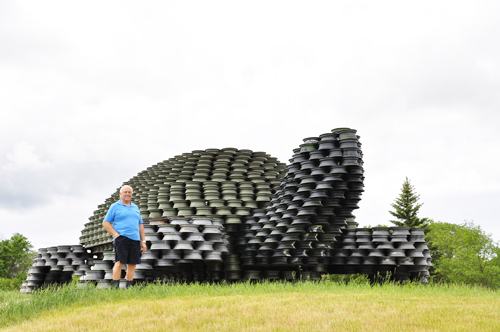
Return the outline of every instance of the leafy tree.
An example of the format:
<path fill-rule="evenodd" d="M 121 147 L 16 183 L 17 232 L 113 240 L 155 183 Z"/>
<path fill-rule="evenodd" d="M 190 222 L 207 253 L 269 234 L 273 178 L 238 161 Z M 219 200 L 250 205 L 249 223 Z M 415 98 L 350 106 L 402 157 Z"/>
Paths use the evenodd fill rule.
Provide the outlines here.
<path fill-rule="evenodd" d="M 31 251 L 33 247 L 26 237 L 16 232 L 10 239 L 0 241 L 0 278 L 14 278 L 17 276 L 24 276 L 31 265 L 32 265 L 32 261 L 35 256 L 35 252 Z"/>
<path fill-rule="evenodd" d="M 458 282 L 468 284 L 477 284 L 491 288 L 500 288 L 500 247 L 492 240 L 491 235 L 487 234 L 472 222 L 465 221 L 462 225 L 438 222 L 430 222 L 429 229 L 426 238 L 429 244 L 434 267 L 431 273 L 439 279 L 451 282 Z"/>
<path fill-rule="evenodd" d="M 426 227 L 428 224 L 428 218 L 419 218 L 417 215 L 420 209 L 423 204 L 419 202 L 420 195 L 416 194 L 414 187 L 411 184 L 407 177 L 403 185 L 402 190 L 398 198 L 391 205 L 394 209 L 394 211 L 388 211 L 398 220 L 391 220 L 389 221 L 398 226 L 410 227 L 414 228 L 421 227 Z"/>

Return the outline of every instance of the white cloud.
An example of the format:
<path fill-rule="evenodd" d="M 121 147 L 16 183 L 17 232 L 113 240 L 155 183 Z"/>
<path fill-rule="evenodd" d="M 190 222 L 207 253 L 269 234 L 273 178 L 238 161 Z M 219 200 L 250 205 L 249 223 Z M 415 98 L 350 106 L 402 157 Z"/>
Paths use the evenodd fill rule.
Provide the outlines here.
<path fill-rule="evenodd" d="M 35 146 L 29 144 L 25 142 L 21 142 L 14 145 L 12 153 L 6 155 L 7 163 L 3 167 L 3 171 L 15 171 L 19 172 L 30 171 L 43 171 L 52 166 L 49 162 L 41 160 L 40 156 L 35 152 Z"/>

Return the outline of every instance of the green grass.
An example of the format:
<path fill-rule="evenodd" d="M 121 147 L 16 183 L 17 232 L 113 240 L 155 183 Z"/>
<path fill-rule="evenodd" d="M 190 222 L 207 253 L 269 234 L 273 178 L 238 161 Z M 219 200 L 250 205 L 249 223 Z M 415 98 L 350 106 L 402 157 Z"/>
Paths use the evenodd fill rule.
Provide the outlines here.
<path fill-rule="evenodd" d="M 57 330 L 101 330 L 118 331 L 124 327 L 114 323 L 118 320 L 134 321 L 130 329 L 150 330 L 249 331 L 369 330 L 462 331 L 480 330 L 489 331 L 500 330 L 500 291 L 462 285 L 433 284 L 423 285 L 416 283 L 399 284 L 388 283 L 372 286 L 361 280 L 351 282 L 347 284 L 325 280 L 320 282 L 299 282 L 295 283 L 279 282 L 268 283 L 200 284 L 152 284 L 125 290 L 105 290 L 93 288 L 77 289 L 74 284 L 56 288 L 47 288 L 30 295 L 23 295 L 16 292 L 0 292 L 0 327 L 10 330 L 38 331 Z"/>

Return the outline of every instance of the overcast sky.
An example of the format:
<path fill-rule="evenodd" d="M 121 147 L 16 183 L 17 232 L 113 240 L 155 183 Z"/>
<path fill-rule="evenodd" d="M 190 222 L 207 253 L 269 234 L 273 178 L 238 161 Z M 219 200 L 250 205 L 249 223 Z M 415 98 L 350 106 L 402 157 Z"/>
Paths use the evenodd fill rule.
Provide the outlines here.
<path fill-rule="evenodd" d="M 390 206 L 401 190 L 402 183 L 408 176 L 424 204 L 419 216 L 452 223 L 472 220 L 499 241 L 500 165 L 500 1 L 124 1 L 0 1 L 0 236 L 5 239 L 18 232 L 29 238 L 35 248 L 76 243 L 90 215 L 122 183 L 148 167 L 176 155 L 198 149 L 231 147 L 264 151 L 286 163 L 303 138 L 320 135 L 340 126 L 357 129 L 361 139 L 365 165 L 365 192 L 355 214 L 361 226 L 388 223 Z"/>

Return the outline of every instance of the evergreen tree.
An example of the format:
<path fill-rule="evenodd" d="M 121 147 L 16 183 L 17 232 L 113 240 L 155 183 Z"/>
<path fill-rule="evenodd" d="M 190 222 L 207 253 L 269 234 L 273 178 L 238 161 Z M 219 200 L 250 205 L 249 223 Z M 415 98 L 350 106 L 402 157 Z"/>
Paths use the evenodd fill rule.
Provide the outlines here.
<path fill-rule="evenodd" d="M 388 211 L 398 220 L 391 220 L 389 221 L 398 226 L 417 228 L 418 227 L 426 227 L 428 224 L 428 218 L 419 218 L 417 215 L 420 209 L 423 204 L 418 202 L 420 196 L 416 193 L 414 188 L 411 184 L 407 177 L 403 185 L 401 193 L 397 199 L 391 205 L 394 209 L 394 211 Z"/>

